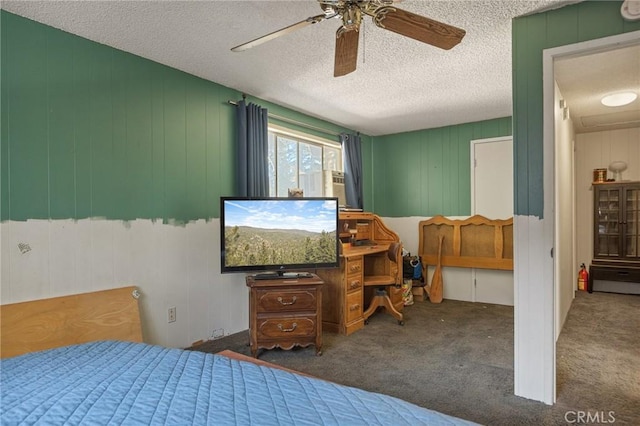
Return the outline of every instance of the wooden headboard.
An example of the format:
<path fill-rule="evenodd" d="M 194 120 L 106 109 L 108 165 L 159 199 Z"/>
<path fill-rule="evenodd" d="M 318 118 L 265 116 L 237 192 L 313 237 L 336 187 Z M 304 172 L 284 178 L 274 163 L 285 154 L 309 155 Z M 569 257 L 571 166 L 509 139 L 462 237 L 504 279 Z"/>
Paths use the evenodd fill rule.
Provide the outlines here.
<path fill-rule="evenodd" d="M 0 359 L 51 348 L 100 340 L 118 340 L 142 342 L 142 335 L 138 303 L 139 292 L 136 287 L 126 287 L 116 289 L 45 299 L 4 305 L 0 306 Z"/>
<path fill-rule="evenodd" d="M 439 235 L 444 236 L 442 251 L 441 266 L 447 266 L 507 270 L 513 270 L 513 218 L 502 220 L 492 220 L 480 215 L 476 215 L 460 221 L 440 216 L 435 216 L 430 219 L 419 222 L 419 255 L 424 265 L 437 265 L 437 260 Z"/>

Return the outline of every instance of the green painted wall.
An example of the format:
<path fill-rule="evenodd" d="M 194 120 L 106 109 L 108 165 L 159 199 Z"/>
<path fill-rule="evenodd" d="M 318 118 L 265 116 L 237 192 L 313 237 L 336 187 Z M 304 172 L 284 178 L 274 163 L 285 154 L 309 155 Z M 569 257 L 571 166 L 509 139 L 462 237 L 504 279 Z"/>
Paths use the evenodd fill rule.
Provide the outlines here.
<path fill-rule="evenodd" d="M 237 91 L 2 11 L 1 35 L 0 220 L 25 220 L 31 218 L 70 218 L 105 217 L 113 219 L 146 218 L 185 221 L 218 216 L 218 196 L 233 194 L 233 109 L 226 101 L 241 97 Z M 365 209 L 387 217 L 470 214 L 469 140 L 511 134 L 511 118 L 502 119 L 377 137 L 362 135 Z M 619 13 L 621 2 L 588 2 L 516 19 L 513 24 L 514 102 L 513 134 L 514 140 L 515 214 L 542 216 L 542 49 L 640 29 L 640 23 L 624 22 Z M 276 114 L 339 133 L 350 130 L 250 97 Z"/>
<path fill-rule="evenodd" d="M 219 217 L 219 196 L 234 194 L 234 109 L 227 100 L 241 98 L 239 92 L 156 63 L 70 34 L 1 10 L 1 37 L 0 220 L 52 219 L 102 217 L 125 220 L 144 218 L 183 221 Z M 265 106 L 272 113 L 339 133 L 347 129 L 250 97 L 249 100 Z"/>
<path fill-rule="evenodd" d="M 514 145 L 514 172 L 515 176 L 514 189 L 514 212 L 518 215 L 531 215 L 542 218 L 544 205 L 543 180 L 543 76 L 542 51 L 546 49 L 629 32 L 640 30 L 640 22 L 627 22 L 620 15 L 621 1 L 586 1 L 556 10 L 518 18 L 513 21 L 513 87 L 514 109 L 513 125 Z"/>
<path fill-rule="evenodd" d="M 497 119 L 411 132 L 375 137 L 372 150 L 368 152 L 372 166 L 371 187 L 372 210 L 380 215 L 390 217 L 424 216 L 443 215 L 448 216 L 469 215 L 471 210 L 470 175 L 470 140 L 480 139 L 511 135 L 511 117 Z"/>

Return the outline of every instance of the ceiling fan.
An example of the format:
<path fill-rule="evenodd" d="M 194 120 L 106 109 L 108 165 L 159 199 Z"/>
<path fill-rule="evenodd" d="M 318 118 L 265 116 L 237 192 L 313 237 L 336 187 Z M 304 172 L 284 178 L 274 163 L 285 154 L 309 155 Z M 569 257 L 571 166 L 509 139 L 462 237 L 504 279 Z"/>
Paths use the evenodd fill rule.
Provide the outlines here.
<path fill-rule="evenodd" d="M 360 26 L 364 15 L 372 16 L 373 23 L 377 26 L 437 47 L 448 50 L 460 43 L 466 32 L 459 28 L 440 22 L 394 7 L 393 3 L 401 0 L 318 0 L 324 13 L 309 18 L 281 29 L 232 48 L 234 52 L 243 51 L 312 24 L 335 18 L 342 19 L 342 26 L 336 31 L 336 42 L 334 72 L 334 78 L 354 72 L 356 68 Z"/>

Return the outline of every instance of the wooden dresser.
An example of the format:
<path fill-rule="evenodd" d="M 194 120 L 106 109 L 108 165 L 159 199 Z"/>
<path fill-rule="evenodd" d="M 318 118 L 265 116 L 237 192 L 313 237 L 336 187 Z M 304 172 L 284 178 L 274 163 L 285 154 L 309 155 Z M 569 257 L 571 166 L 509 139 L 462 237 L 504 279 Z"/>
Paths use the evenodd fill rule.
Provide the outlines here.
<path fill-rule="evenodd" d="M 319 269 L 317 273 L 325 283 L 322 289 L 324 302 L 322 308 L 323 328 L 328 331 L 348 335 L 364 327 L 363 313 L 366 308 L 371 295 L 366 292 L 374 290 L 368 287 L 365 291 L 364 283 L 368 275 L 377 275 L 381 269 L 385 269 L 387 265 L 387 250 L 391 242 L 399 241 L 399 236 L 384 225 L 382 221 L 377 215 L 367 212 L 341 212 L 339 218 L 340 238 L 343 242 L 339 268 L 329 269 Z M 402 288 L 390 287 L 390 296 L 394 305 L 398 311 L 403 312 Z M 363 241 L 367 241 L 369 245 L 356 245 Z M 402 260 L 398 267 L 402 268 Z"/>
<path fill-rule="evenodd" d="M 249 327 L 251 353 L 255 359 L 258 354 L 258 349 L 272 349 L 276 347 L 288 350 L 296 346 L 306 347 L 310 345 L 315 345 L 317 355 L 322 355 L 322 291 L 323 281 L 317 275 L 311 274 L 309 278 L 279 279 L 256 279 L 252 275 L 246 277 L 246 285 L 250 288 Z"/>

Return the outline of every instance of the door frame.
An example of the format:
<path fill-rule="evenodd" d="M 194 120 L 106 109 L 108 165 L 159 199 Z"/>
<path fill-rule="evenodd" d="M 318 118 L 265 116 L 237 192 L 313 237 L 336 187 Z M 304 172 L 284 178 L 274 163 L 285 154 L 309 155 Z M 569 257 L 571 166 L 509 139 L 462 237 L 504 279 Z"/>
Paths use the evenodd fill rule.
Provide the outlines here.
<path fill-rule="evenodd" d="M 585 55 L 606 50 L 610 50 L 638 43 L 640 31 L 631 32 L 547 49 L 542 51 L 543 69 L 543 159 L 544 216 L 552 216 L 554 223 L 559 220 L 555 204 L 555 189 L 558 184 L 556 177 L 556 172 L 561 165 L 555 164 L 555 126 L 554 107 L 555 95 L 554 60 L 563 56 L 576 55 Z M 559 308 L 558 301 L 556 295 L 558 284 L 555 279 L 555 274 L 558 269 L 557 258 L 553 257 L 552 261 L 553 291 L 552 300 L 544 300 L 545 310 L 551 309 L 551 317 L 552 326 L 543 328 L 545 333 L 542 340 L 543 352 L 551 358 L 549 364 L 551 370 L 549 376 L 545 377 L 546 386 L 543 402 L 553 404 L 556 400 L 556 328 L 555 324 Z M 553 252 L 557 250 L 557 234 L 554 228 L 551 244 Z M 519 332 L 518 327 L 515 332 Z"/>

